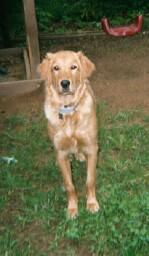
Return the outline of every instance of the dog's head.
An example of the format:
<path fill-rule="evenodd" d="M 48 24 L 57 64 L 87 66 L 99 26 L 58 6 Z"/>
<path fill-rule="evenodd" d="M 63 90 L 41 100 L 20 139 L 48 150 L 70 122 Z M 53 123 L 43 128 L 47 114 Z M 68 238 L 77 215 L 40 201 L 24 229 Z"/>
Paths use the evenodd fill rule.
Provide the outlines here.
<path fill-rule="evenodd" d="M 80 84 L 86 79 L 90 77 L 92 73 L 95 69 L 95 65 L 85 56 L 81 52 L 65 51 L 59 51 L 61 52 L 51 53 L 47 53 L 46 57 L 39 66 L 38 68 L 38 72 L 40 73 L 41 78 L 42 78 L 47 81 L 49 86 L 52 84 L 59 94 L 66 95 L 70 94 L 74 94 Z"/>

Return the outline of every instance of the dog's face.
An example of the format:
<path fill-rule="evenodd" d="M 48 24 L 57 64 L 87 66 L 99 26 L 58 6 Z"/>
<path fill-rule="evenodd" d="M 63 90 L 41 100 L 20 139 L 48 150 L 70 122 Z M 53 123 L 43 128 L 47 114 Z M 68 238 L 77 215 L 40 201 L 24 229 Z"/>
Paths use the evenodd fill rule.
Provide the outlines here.
<path fill-rule="evenodd" d="M 70 94 L 71 95 L 75 94 L 76 91 L 79 85 L 82 84 L 85 79 L 91 76 L 92 73 L 95 69 L 95 65 L 85 56 L 80 52 L 77 53 L 72 51 L 59 51 L 61 52 L 53 53 L 47 53 L 46 57 L 40 65 L 39 64 L 38 70 L 42 78 L 48 81 L 48 86 L 53 85 L 58 94 L 66 95 Z"/>

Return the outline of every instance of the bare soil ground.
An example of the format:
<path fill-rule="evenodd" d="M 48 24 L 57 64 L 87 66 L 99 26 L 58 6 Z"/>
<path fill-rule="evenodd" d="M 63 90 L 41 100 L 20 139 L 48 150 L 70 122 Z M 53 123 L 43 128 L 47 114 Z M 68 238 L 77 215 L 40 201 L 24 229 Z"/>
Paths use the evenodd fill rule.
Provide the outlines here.
<path fill-rule="evenodd" d="M 78 51 L 82 51 L 96 64 L 96 71 L 91 79 L 91 84 L 95 93 L 98 102 L 103 101 L 115 112 L 122 110 L 141 108 L 148 112 L 149 108 L 149 40 L 149 36 L 138 35 L 138 36 L 126 38 L 113 38 L 106 36 L 92 38 L 51 40 L 51 42 L 42 42 L 41 47 L 42 58 L 47 51 L 51 51 L 53 52 L 59 50 L 66 49 Z M 40 89 L 33 93 L 22 96 L 10 98 L 0 97 L 0 115 L 9 115 L 9 113 L 21 111 L 31 113 L 42 108 L 43 102 L 43 91 Z M 17 60 L 17 66 L 13 65 L 15 71 L 21 78 L 20 72 L 20 68 Z M 25 70 L 23 66 L 21 70 Z M 17 67 L 18 73 L 16 70 Z"/>
<path fill-rule="evenodd" d="M 25 68 L 24 64 L 23 57 L 19 56 L 15 56 L 11 55 L 12 56 L 0 56 L 0 67 L 5 69 L 4 70 L 7 72 L 7 75 L 0 75 L 0 82 L 4 82 L 11 81 L 21 80 L 25 79 Z"/>

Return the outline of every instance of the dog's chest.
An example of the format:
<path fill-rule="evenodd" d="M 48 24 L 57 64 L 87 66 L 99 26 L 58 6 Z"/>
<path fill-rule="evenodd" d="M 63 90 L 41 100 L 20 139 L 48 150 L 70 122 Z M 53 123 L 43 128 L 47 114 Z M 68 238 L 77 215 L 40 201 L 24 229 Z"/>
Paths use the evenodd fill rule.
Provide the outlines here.
<path fill-rule="evenodd" d="M 75 153 L 79 150 L 78 149 L 83 147 L 86 143 L 89 138 L 91 132 L 90 131 L 92 125 L 92 121 L 91 121 L 93 114 L 93 102 L 91 97 L 86 97 L 81 106 L 81 104 L 69 114 L 65 114 L 65 113 L 61 115 L 58 108 L 56 108 L 51 104 L 45 102 L 45 106 L 44 108 L 46 117 L 48 120 L 49 124 L 51 128 L 53 141 L 56 148 L 58 149 L 71 151 L 71 152 Z"/>
<path fill-rule="evenodd" d="M 76 114 L 73 112 L 68 115 L 66 114 L 62 114 L 59 110 L 59 109 L 54 108 L 48 104 L 45 103 L 44 109 L 46 117 L 47 118 L 50 125 L 55 129 L 55 133 L 59 131 L 59 130 L 61 131 L 63 130 L 69 136 L 73 135 L 72 134 L 73 128 L 74 127 L 76 122 L 75 123 L 76 118 Z"/>
<path fill-rule="evenodd" d="M 50 124 L 51 125 L 54 127 L 58 127 L 60 122 L 57 109 L 56 109 L 51 105 L 47 102 L 45 102 L 44 107 L 44 109 L 45 115 L 48 120 L 48 121 Z"/>
<path fill-rule="evenodd" d="M 68 113 L 66 107 L 65 113 L 61 114 L 61 108 L 56 107 L 51 104 L 51 101 L 47 98 L 46 102 L 45 100 L 44 109 L 45 115 L 51 125 L 57 129 L 58 128 L 63 126 L 63 129 L 65 126 L 66 133 L 70 134 L 70 125 L 72 129 L 75 124 L 76 126 L 76 115 L 77 117 L 77 123 L 83 123 L 83 120 L 86 119 L 86 116 L 90 115 L 91 112 L 93 108 L 93 101 L 92 97 L 88 94 L 86 98 L 83 101 L 83 105 L 80 106 L 76 108 Z M 72 108 L 71 106 L 70 108 Z"/>

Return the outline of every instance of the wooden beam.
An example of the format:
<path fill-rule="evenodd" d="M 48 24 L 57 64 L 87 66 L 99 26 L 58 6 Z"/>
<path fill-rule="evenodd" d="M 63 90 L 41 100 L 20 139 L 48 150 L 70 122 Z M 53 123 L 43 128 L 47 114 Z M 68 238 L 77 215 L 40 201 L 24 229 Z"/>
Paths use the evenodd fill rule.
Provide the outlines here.
<path fill-rule="evenodd" d="M 0 96 L 10 96 L 23 95 L 23 94 L 31 92 L 39 88 L 42 83 L 44 83 L 45 82 L 41 79 L 34 79 L 32 80 L 23 80 L 7 82 L 1 82 L 0 85 Z"/>
<path fill-rule="evenodd" d="M 63 39 L 67 38 L 66 39 L 87 37 L 92 38 L 90 37 L 99 36 L 105 36 L 105 33 L 98 31 L 100 32 L 94 31 L 82 31 L 80 32 L 70 32 L 55 34 L 57 33 L 45 33 L 47 32 L 41 33 L 39 35 L 39 40 L 44 40 L 59 39 Z M 20 36 L 20 40 L 21 42 L 21 38 Z"/>
<path fill-rule="evenodd" d="M 25 19 L 26 30 L 27 38 L 27 43 L 29 54 L 29 58 L 30 62 L 31 72 L 32 78 L 38 78 L 37 69 L 37 67 L 40 62 L 40 55 L 39 48 L 38 33 L 37 24 L 35 10 L 35 5 L 34 0 L 23 0 L 24 9 Z"/>
<path fill-rule="evenodd" d="M 9 55 L 19 56 L 20 55 L 23 53 L 23 48 L 8 48 L 4 49 L 0 49 L 0 56 L 8 56 L 9 58 Z"/>
<path fill-rule="evenodd" d="M 24 48 L 23 51 L 24 61 L 26 73 L 26 77 L 27 79 L 31 79 L 31 73 L 29 61 L 28 56 L 27 50 Z"/>

